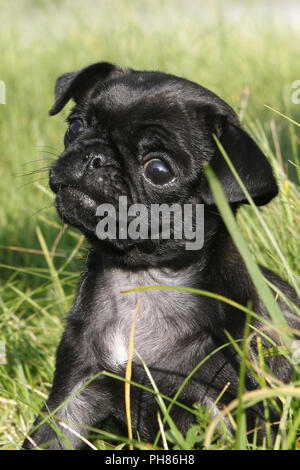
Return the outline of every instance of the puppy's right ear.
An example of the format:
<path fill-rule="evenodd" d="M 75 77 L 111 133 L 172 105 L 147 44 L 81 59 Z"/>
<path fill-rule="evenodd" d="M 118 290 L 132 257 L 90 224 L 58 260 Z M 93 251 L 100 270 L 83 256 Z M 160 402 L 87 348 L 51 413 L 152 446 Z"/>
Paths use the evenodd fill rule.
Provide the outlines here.
<path fill-rule="evenodd" d="M 70 99 L 73 98 L 77 103 L 85 96 L 90 93 L 98 82 L 125 72 L 125 70 L 108 62 L 99 62 L 82 69 L 64 74 L 59 77 L 58 78 L 55 85 L 55 102 L 49 113 L 50 115 L 54 115 L 61 111 Z"/>

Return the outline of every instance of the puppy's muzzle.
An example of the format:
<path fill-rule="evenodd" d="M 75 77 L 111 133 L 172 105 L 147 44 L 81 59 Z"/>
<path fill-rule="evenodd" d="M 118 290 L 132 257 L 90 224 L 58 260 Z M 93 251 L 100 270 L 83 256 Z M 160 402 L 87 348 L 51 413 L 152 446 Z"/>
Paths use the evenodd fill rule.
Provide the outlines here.
<path fill-rule="evenodd" d="M 58 161 L 53 164 L 50 170 L 50 180 L 49 178 L 50 187 L 54 193 L 57 193 L 62 186 L 76 186 L 81 185 L 84 178 L 90 179 L 97 176 L 97 173 L 108 164 L 108 158 L 104 153 L 90 150 L 84 152 L 80 152 L 66 155 L 63 165 Z"/>

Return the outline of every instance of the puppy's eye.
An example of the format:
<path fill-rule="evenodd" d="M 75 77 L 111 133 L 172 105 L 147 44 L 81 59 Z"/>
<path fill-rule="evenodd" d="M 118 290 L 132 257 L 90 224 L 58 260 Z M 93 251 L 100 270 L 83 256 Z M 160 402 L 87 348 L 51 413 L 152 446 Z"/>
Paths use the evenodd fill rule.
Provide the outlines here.
<path fill-rule="evenodd" d="M 174 177 L 174 175 L 166 164 L 166 163 L 159 159 L 152 159 L 145 163 L 144 168 L 144 174 L 146 178 L 156 185 L 162 185 L 166 184 L 171 181 Z"/>
<path fill-rule="evenodd" d="M 84 126 L 82 120 L 80 119 L 79 119 L 72 121 L 65 135 L 65 145 L 67 145 L 71 142 L 84 130 Z"/>

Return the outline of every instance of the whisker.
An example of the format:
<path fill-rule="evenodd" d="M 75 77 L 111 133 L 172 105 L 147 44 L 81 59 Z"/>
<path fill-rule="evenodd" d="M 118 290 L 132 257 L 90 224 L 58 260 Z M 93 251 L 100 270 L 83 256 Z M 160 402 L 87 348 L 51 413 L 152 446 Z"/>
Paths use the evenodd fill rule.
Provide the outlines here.
<path fill-rule="evenodd" d="M 26 166 L 31 165 L 34 163 L 38 163 L 42 162 L 48 164 L 49 164 L 49 166 L 52 164 L 53 160 L 52 158 L 39 158 L 35 160 L 29 160 L 29 161 L 24 163 L 22 166 Z"/>
<path fill-rule="evenodd" d="M 44 167 L 25 173 L 14 174 L 14 176 L 18 178 L 22 177 L 33 176 L 31 175 L 42 173 L 50 170 L 50 166 L 46 166 L 48 167 Z"/>
<path fill-rule="evenodd" d="M 25 183 L 20 186 L 20 188 L 22 188 L 35 183 L 47 180 L 48 182 L 48 177 L 44 177 L 42 178 L 36 179 Z"/>
<path fill-rule="evenodd" d="M 31 215 L 34 216 L 38 214 L 47 209 L 52 208 L 54 207 L 52 203 L 51 205 L 45 206 L 37 210 L 38 211 L 31 212 Z"/>
<path fill-rule="evenodd" d="M 38 162 L 47 162 L 47 160 L 50 162 L 52 162 L 52 159 L 48 159 L 42 158 L 41 159 L 37 159 L 28 161 L 23 164 L 23 166 Z"/>
<path fill-rule="evenodd" d="M 58 149 L 52 146 L 38 146 L 35 148 L 40 149 L 48 149 L 53 150 L 58 153 L 62 152 L 61 151 L 61 149 Z"/>
<path fill-rule="evenodd" d="M 58 157 L 60 153 L 61 152 L 55 152 L 55 153 L 51 151 L 47 150 L 38 150 L 39 153 L 46 153 L 50 155 L 52 155 L 56 157 Z"/>

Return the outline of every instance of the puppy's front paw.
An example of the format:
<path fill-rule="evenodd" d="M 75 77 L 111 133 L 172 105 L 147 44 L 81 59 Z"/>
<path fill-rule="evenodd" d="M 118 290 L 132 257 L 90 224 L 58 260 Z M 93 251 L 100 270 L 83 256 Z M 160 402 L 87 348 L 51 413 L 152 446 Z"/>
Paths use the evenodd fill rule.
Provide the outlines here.
<path fill-rule="evenodd" d="M 66 449 L 64 442 L 59 437 L 55 431 L 48 423 L 44 423 L 37 429 L 33 432 L 30 432 L 28 436 L 24 441 L 22 445 L 22 450 L 33 450 L 39 448 L 39 449 L 56 450 L 61 450 Z M 35 422 L 33 428 L 34 428 L 41 422 L 42 418 L 40 416 Z"/>

